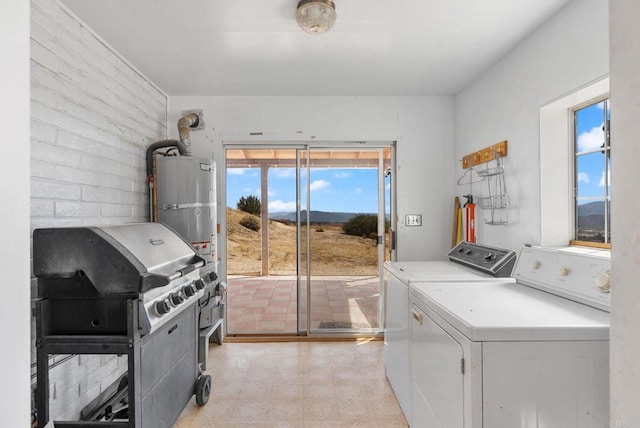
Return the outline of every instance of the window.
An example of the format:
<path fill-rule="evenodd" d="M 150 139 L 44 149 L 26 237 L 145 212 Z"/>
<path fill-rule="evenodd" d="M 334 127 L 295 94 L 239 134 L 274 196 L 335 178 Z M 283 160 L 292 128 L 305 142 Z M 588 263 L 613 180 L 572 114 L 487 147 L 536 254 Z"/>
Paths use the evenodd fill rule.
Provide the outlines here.
<path fill-rule="evenodd" d="M 577 219 L 582 226 L 591 217 L 579 215 L 578 204 L 585 205 L 590 202 L 606 202 L 606 216 L 610 213 L 610 193 L 608 169 L 610 165 L 608 161 L 609 145 L 602 146 L 604 132 L 601 127 L 605 124 L 604 117 L 608 117 L 608 100 L 605 113 L 605 105 L 597 106 L 607 99 L 609 92 L 609 78 L 605 77 L 543 105 L 540 109 L 540 233 L 540 246 L 566 246 L 572 243 L 610 248 L 608 241 L 609 231 L 602 233 L 603 238 L 600 242 L 576 241 L 576 231 Z M 595 154 L 588 154 L 574 141 L 591 137 L 599 138 L 596 132 L 600 132 L 599 144 L 591 149 Z M 601 160 L 599 174 L 582 166 L 589 158 L 600 156 Z M 580 172 L 587 173 L 591 187 L 603 193 L 588 192 L 588 187 L 584 182 L 586 176 Z M 606 186 L 599 188 L 601 178 L 608 181 Z M 608 217 L 601 228 L 609 227 Z M 600 199 L 587 200 L 586 198 L 596 196 Z M 603 178 L 602 174 L 605 167 L 607 171 Z M 602 156 L 607 160 L 606 167 Z M 584 132 L 593 130 L 593 134 Z M 586 118 L 591 115 L 591 122 Z"/>
<path fill-rule="evenodd" d="M 610 171 L 611 167 L 610 156 L 611 149 L 609 136 L 610 110 L 609 100 L 605 99 L 579 108 L 573 111 L 574 125 L 574 149 L 575 155 L 574 172 L 574 238 L 571 243 L 581 245 L 610 244 L 610 226 L 611 194 Z"/>

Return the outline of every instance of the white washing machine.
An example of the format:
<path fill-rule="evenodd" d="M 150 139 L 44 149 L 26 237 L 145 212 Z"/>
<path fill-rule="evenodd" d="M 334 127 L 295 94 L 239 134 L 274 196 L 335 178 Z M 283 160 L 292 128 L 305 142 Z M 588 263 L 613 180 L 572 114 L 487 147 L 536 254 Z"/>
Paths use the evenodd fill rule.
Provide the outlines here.
<path fill-rule="evenodd" d="M 525 247 L 521 250 L 513 273 L 516 283 L 494 282 L 411 282 L 411 393 L 412 409 L 411 426 L 435 428 L 608 428 L 609 400 L 608 378 L 609 370 L 609 280 L 610 260 L 603 258 L 540 248 Z"/>
<path fill-rule="evenodd" d="M 395 262 L 385 262 L 385 344 L 384 353 L 386 374 L 407 420 L 411 420 L 410 344 L 409 339 L 410 314 L 409 284 L 414 281 L 431 281 L 439 283 L 454 281 L 474 282 L 479 281 L 493 281 L 516 282 L 510 276 L 515 260 L 514 251 L 462 242 L 448 253 L 449 261 Z"/>

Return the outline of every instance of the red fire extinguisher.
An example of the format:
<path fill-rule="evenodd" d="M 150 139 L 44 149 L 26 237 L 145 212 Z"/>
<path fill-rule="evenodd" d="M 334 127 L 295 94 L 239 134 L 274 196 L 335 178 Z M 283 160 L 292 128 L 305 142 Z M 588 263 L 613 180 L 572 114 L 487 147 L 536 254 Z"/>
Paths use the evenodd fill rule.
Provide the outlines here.
<path fill-rule="evenodd" d="M 475 229 L 475 206 L 476 206 L 473 202 L 473 195 L 469 194 L 463 196 L 467 199 L 464 205 L 465 211 L 465 215 L 466 219 L 465 228 L 466 240 L 469 242 L 474 243 L 476 242 Z"/>

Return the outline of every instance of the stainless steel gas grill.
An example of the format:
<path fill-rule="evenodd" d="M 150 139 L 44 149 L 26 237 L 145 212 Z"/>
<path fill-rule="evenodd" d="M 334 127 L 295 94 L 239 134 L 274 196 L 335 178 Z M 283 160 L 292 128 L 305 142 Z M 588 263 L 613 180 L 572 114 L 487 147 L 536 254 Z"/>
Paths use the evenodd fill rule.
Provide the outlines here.
<path fill-rule="evenodd" d="M 128 356 L 125 399 L 126 409 L 118 412 L 118 419 L 110 418 L 111 409 L 96 415 L 94 420 L 55 422 L 56 428 L 69 426 L 132 427 L 171 427 L 194 394 L 199 405 L 207 404 L 210 388 L 210 376 L 202 374 L 198 363 L 199 301 L 216 278 L 212 268 L 185 241 L 165 226 L 156 222 L 115 226 L 36 229 L 33 240 L 33 270 L 38 279 L 38 299 L 36 303 L 37 391 L 38 425 L 44 427 L 49 420 L 49 387 L 48 354 L 119 354 Z"/>

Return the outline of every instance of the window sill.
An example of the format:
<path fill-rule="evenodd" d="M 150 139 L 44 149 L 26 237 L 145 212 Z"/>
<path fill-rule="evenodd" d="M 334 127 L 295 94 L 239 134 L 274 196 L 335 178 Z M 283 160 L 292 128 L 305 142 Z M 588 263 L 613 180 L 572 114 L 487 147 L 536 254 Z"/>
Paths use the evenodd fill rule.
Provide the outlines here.
<path fill-rule="evenodd" d="M 610 249 L 592 247 L 573 245 L 568 246 L 555 247 L 556 250 L 564 252 L 584 255 L 595 256 L 610 259 L 611 253 Z"/>

